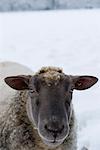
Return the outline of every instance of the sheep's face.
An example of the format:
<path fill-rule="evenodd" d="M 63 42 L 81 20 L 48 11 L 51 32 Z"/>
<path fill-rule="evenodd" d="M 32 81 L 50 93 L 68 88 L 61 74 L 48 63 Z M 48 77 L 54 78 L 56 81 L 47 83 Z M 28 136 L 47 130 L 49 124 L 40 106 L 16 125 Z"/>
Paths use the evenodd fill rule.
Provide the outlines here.
<path fill-rule="evenodd" d="M 18 90 L 22 90 L 27 89 L 29 93 L 29 97 L 27 101 L 27 113 L 30 120 L 36 127 L 40 136 L 44 142 L 45 143 L 51 147 L 55 147 L 61 144 L 68 135 L 70 131 L 70 121 L 72 113 L 72 94 L 74 89 L 81 90 L 87 89 L 97 82 L 97 78 L 96 77 L 88 76 L 69 76 L 64 74 L 61 70 L 49 69 L 49 71 L 47 70 L 40 72 L 37 74 L 33 76 L 24 76 L 8 77 L 5 79 L 6 83 L 12 87 L 13 88 Z"/>
<path fill-rule="evenodd" d="M 61 144 L 68 135 L 69 131 L 69 124 L 72 110 L 72 106 L 71 102 L 72 98 L 72 94 L 73 90 L 70 82 L 70 78 L 67 76 L 62 75 L 65 77 L 58 81 L 46 83 L 44 79 L 39 76 L 39 78 L 35 78 L 35 82 L 34 83 L 34 78 L 31 79 L 30 89 L 29 92 L 29 97 L 27 105 L 28 115 L 29 116 L 31 121 L 34 123 L 38 130 L 38 132 L 40 136 L 47 145 L 54 146 Z M 35 91 L 33 86 L 33 85 L 35 85 Z"/>

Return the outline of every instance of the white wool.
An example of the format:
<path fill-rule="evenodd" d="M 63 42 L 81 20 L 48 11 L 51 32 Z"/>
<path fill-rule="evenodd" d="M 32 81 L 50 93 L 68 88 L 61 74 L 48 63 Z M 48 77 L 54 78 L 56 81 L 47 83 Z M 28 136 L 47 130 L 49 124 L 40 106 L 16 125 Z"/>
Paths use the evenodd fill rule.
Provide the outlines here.
<path fill-rule="evenodd" d="M 32 74 L 32 71 L 30 69 L 23 65 L 13 62 L 1 62 L 0 65 L 0 114 L 1 116 L 3 112 L 4 114 L 4 111 L 7 107 L 9 103 L 9 100 L 10 102 L 12 96 L 14 95 L 16 91 L 11 88 L 4 82 L 4 78 L 8 76 L 11 76 L 23 74 L 29 75 L 27 74 Z"/>

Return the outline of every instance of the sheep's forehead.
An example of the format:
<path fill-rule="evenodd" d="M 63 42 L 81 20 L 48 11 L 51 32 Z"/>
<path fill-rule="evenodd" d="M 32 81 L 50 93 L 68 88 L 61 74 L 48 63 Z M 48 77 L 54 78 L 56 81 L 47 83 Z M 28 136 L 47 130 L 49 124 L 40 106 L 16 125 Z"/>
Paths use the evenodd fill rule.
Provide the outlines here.
<path fill-rule="evenodd" d="M 63 72 L 62 69 L 63 68 L 55 67 L 42 67 L 38 72 L 38 74 L 49 72 L 54 72 L 52 71 L 61 73 Z"/>
<path fill-rule="evenodd" d="M 63 79 L 64 75 L 64 74 L 61 68 L 51 67 L 43 67 L 38 73 L 38 74 L 43 82 L 47 84 L 49 87 L 52 83 L 53 84 L 57 85 L 59 82 L 59 81 Z"/>
<path fill-rule="evenodd" d="M 47 72 L 43 74 L 43 82 L 44 80 L 47 84 L 50 83 L 54 83 L 52 82 L 57 83 L 61 80 L 61 74 L 55 71 L 49 71 L 51 72 Z"/>

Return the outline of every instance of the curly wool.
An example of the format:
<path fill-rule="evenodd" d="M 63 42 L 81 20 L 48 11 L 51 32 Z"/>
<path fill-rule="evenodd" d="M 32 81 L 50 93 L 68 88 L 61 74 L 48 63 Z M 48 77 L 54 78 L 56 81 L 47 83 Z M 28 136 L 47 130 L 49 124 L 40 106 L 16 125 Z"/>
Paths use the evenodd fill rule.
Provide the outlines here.
<path fill-rule="evenodd" d="M 55 67 L 42 67 L 41 70 L 40 70 L 36 73 L 37 77 L 38 75 L 40 79 L 41 77 L 41 80 L 47 84 L 49 87 L 52 83 L 53 84 L 57 85 L 55 84 L 59 83 L 59 81 L 63 78 L 64 74 L 61 68 Z"/>

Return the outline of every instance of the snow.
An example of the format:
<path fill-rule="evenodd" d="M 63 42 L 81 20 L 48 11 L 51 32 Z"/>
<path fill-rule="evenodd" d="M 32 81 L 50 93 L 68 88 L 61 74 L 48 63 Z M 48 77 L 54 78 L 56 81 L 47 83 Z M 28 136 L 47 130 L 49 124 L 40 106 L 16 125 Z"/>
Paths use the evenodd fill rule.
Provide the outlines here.
<path fill-rule="evenodd" d="M 43 66 L 57 66 L 62 67 L 66 74 L 83 75 L 92 75 L 96 76 L 100 79 L 100 10 L 71 10 L 73 11 L 67 10 L 69 11 L 47 11 L 43 12 L 41 11 L 37 12 L 11 13 L 0 13 L 0 61 L 14 61 L 25 65 L 29 67 L 35 72 Z M 86 146 L 90 150 L 100 150 L 100 137 L 99 139 L 100 133 L 100 91 L 99 93 L 100 85 L 100 80 L 96 85 L 89 89 L 85 91 L 74 91 L 73 101 L 77 119 L 78 121 L 78 142 L 79 150 L 82 146 Z"/>

